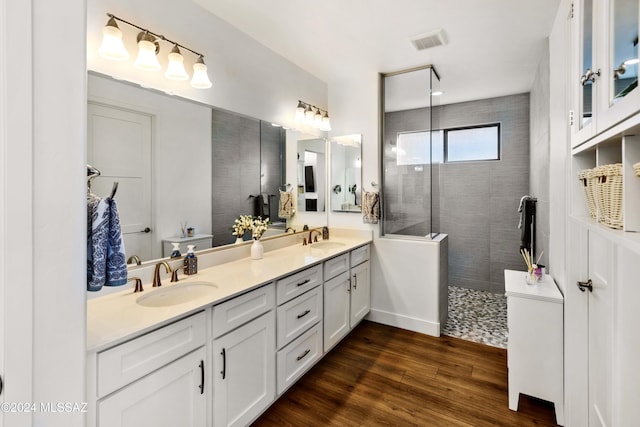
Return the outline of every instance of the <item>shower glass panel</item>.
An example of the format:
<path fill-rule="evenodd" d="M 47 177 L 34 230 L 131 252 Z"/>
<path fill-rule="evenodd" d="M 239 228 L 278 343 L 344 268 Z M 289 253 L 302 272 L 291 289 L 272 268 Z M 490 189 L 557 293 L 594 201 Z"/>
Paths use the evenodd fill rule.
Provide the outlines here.
<path fill-rule="evenodd" d="M 438 131 L 437 118 L 434 113 L 434 108 L 437 104 L 440 87 L 439 75 L 431 65 L 420 68 L 382 75 L 382 141 L 381 145 L 382 171 L 382 235 L 394 235 L 424 237 L 435 237 L 439 232 L 439 169 L 443 160 L 442 145 L 442 134 Z"/>

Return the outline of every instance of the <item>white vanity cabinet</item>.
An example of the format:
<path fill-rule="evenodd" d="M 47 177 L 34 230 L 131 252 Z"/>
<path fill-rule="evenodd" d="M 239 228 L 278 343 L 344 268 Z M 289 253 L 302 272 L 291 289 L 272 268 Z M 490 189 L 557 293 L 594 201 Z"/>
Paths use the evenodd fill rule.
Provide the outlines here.
<path fill-rule="evenodd" d="M 275 314 L 273 309 L 275 305 L 275 293 L 273 284 L 269 284 L 213 307 L 213 322 L 212 327 L 214 338 L 212 342 L 214 396 L 213 401 L 214 426 L 246 426 L 275 400 L 276 382 L 276 367 Z"/>
<path fill-rule="evenodd" d="M 336 344 L 355 326 L 366 316 L 370 309 L 370 276 L 369 245 L 365 245 L 346 254 L 341 255 L 326 262 L 325 267 L 329 262 L 333 265 L 343 265 L 342 269 L 332 269 L 336 277 L 325 277 L 324 290 L 324 351 L 326 352 Z"/>
<path fill-rule="evenodd" d="M 209 366 L 206 360 L 206 332 L 205 313 L 201 312 L 114 347 L 88 355 L 89 370 L 95 372 L 88 385 L 90 412 L 98 415 L 88 417 L 89 426 L 132 427 L 143 425 L 166 426 L 206 426 L 206 398 L 211 389 L 206 380 L 206 372 Z"/>

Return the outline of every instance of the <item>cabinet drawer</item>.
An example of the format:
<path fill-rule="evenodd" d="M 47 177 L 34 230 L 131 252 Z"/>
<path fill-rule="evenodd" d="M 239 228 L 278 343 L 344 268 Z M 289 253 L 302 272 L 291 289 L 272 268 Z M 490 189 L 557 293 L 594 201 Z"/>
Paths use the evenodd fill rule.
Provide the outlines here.
<path fill-rule="evenodd" d="M 350 254 L 350 266 L 353 267 L 358 265 L 365 261 L 369 260 L 370 256 L 370 245 L 366 245 L 359 248 L 353 250 Z"/>
<path fill-rule="evenodd" d="M 278 305 L 282 304 L 322 283 L 322 265 L 318 265 L 304 270 L 282 279 L 278 280 L 276 284 L 277 288 L 277 301 Z"/>
<path fill-rule="evenodd" d="M 104 396 L 139 378 L 157 369 L 202 346 L 206 343 L 206 328 L 205 313 L 201 312 L 193 316 L 161 328 L 128 342 L 97 354 L 98 397 Z"/>
<path fill-rule="evenodd" d="M 277 353 L 277 382 L 278 394 L 282 393 L 309 369 L 322 355 L 322 333 L 321 322 L 313 327 L 289 345 Z"/>
<path fill-rule="evenodd" d="M 274 284 L 269 284 L 239 296 L 213 307 L 212 325 L 213 337 L 216 338 L 269 311 L 275 307 L 275 299 Z"/>
<path fill-rule="evenodd" d="M 322 317 L 323 298 L 322 293 L 322 285 L 317 287 L 277 308 L 277 345 L 279 349 L 286 345 L 312 325 L 318 322 Z"/>
<path fill-rule="evenodd" d="M 328 260 L 324 262 L 324 275 L 326 281 L 348 270 L 349 268 L 349 254 L 347 253 Z"/>

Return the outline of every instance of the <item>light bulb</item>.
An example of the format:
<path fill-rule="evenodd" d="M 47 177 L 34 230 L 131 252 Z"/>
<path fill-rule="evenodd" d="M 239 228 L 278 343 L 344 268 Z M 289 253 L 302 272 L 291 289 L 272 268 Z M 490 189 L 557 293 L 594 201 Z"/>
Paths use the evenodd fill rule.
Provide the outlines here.
<path fill-rule="evenodd" d="M 305 116 L 305 107 L 301 100 L 300 102 L 299 100 L 298 107 L 297 105 L 296 110 L 295 119 L 299 121 L 300 121 L 304 120 Z"/>
<path fill-rule="evenodd" d="M 134 65 L 137 68 L 147 71 L 158 71 L 162 68 L 157 59 L 155 38 L 147 32 L 143 32 L 138 35 L 139 40 L 138 43 L 138 55 Z"/>
<path fill-rule="evenodd" d="M 322 115 L 320 111 L 320 109 L 318 109 L 314 115 L 313 126 L 318 129 L 321 127 L 322 123 Z"/>
<path fill-rule="evenodd" d="M 194 71 L 192 79 L 190 83 L 192 87 L 200 89 L 206 89 L 211 87 L 212 85 L 207 73 L 207 67 L 204 62 L 203 57 L 201 55 L 193 66 Z"/>
<path fill-rule="evenodd" d="M 172 80 L 187 80 L 189 77 L 184 67 L 183 63 L 184 59 L 177 45 L 174 46 L 171 52 L 168 56 L 169 63 L 167 69 L 165 73 L 165 78 Z"/>
<path fill-rule="evenodd" d="M 122 61 L 127 60 L 130 56 L 122 41 L 122 33 L 113 17 L 111 17 L 102 31 L 103 35 L 103 39 L 98 52 L 100 56 L 106 59 L 118 61 Z"/>

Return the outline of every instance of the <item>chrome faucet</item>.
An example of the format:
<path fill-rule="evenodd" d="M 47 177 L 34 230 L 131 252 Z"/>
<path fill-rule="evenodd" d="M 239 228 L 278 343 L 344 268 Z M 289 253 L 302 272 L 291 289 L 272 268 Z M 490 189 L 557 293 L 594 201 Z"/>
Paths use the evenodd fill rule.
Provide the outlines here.
<path fill-rule="evenodd" d="M 161 286 L 160 273 L 160 266 L 164 266 L 167 274 L 172 272 L 171 266 L 170 268 L 169 264 L 165 261 L 161 261 L 156 264 L 154 272 L 153 284 L 151 285 L 154 287 L 159 287 Z"/>
<path fill-rule="evenodd" d="M 136 265 L 139 266 L 141 265 L 141 259 L 136 255 L 132 255 L 132 256 L 128 258 L 126 264 L 131 264 L 129 263 L 135 262 Z"/>

